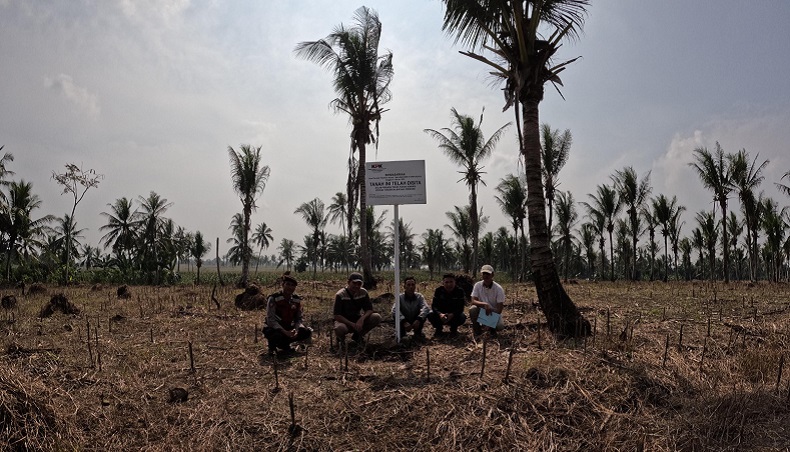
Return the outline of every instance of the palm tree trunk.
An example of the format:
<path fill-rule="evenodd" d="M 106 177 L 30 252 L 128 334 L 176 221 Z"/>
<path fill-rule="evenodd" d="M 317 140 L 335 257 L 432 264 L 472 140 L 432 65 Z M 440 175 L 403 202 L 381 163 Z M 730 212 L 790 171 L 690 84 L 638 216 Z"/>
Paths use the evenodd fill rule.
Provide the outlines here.
<path fill-rule="evenodd" d="M 367 289 L 375 288 L 375 281 L 373 277 L 369 248 L 368 247 L 368 235 L 366 215 L 367 204 L 366 199 L 365 167 L 366 161 L 366 135 L 358 130 L 355 136 L 359 151 L 359 164 L 357 182 L 359 187 L 360 217 L 360 222 L 359 226 L 360 232 L 360 248 L 363 271 L 364 287 Z"/>
<path fill-rule="evenodd" d="M 479 223 L 477 203 L 477 198 L 476 185 L 472 184 L 470 188 L 470 206 L 471 210 L 470 215 L 472 231 L 472 262 L 470 272 L 473 278 L 476 274 L 478 267 L 478 257 L 479 235 Z"/>
<path fill-rule="evenodd" d="M 723 237 L 723 241 L 724 245 L 723 254 L 724 278 L 725 284 L 729 283 L 729 245 L 727 222 L 727 203 L 725 197 L 724 200 L 720 201 L 720 205 L 723 214 L 722 219 Z"/>
<path fill-rule="evenodd" d="M 610 278 L 613 283 L 615 280 L 614 265 L 613 246 L 612 233 L 612 229 L 609 229 L 610 257 Z"/>
<path fill-rule="evenodd" d="M 666 235 L 664 235 L 665 249 L 665 270 L 663 280 L 665 282 L 669 281 L 668 280 L 668 239 Z"/>
<path fill-rule="evenodd" d="M 538 106 L 543 94 L 542 84 L 536 93 L 532 93 L 527 99 L 523 99 L 523 136 L 521 153 L 524 159 L 527 185 L 527 205 L 531 247 L 530 260 L 539 303 L 546 317 L 549 328 L 553 333 L 562 336 L 588 335 L 591 330 L 590 322 L 582 317 L 575 305 L 565 291 L 559 278 L 550 246 L 550 241 L 546 221 L 546 209 L 541 171 L 539 120 Z"/>

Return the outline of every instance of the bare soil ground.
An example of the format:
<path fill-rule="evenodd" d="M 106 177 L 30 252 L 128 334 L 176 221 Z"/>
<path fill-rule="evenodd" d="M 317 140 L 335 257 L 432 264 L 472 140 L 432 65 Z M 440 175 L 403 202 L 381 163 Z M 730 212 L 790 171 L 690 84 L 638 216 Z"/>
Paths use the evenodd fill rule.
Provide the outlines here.
<path fill-rule="evenodd" d="M 47 293 L 23 296 L 12 288 L 1 292 L 17 296 L 17 306 L 0 314 L 0 450 L 568 450 L 790 450 L 790 376 L 785 364 L 790 336 L 790 288 L 787 284 L 703 283 L 568 283 L 565 288 L 596 329 L 587 339 L 559 341 L 548 333 L 541 313 L 534 308 L 534 286 L 507 283 L 506 329 L 496 338 L 475 341 L 467 324 L 455 339 L 429 340 L 428 344 L 394 343 L 392 322 L 373 330 L 365 347 L 349 347 L 348 355 L 333 349 L 329 334 L 332 299 L 344 280 L 302 282 L 297 290 L 306 300 L 308 324 L 315 329 L 314 342 L 294 358 L 277 360 L 268 356 L 261 333 L 264 311 L 239 311 L 233 306 L 237 288 L 216 288 L 220 309 L 211 300 L 212 287 L 130 287 L 131 298 L 118 299 L 115 287 L 48 287 Z M 62 292 L 80 313 L 38 317 L 53 295 Z M 419 290 L 428 295 L 438 283 L 422 284 Z M 389 304 L 376 306 L 389 319 Z"/>

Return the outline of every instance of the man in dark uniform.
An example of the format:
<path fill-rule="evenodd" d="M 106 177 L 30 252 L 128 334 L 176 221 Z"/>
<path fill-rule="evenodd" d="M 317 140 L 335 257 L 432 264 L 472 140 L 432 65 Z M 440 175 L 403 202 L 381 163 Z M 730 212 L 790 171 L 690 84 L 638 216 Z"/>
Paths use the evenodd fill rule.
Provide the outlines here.
<path fill-rule="evenodd" d="M 362 286 L 363 279 L 360 273 L 354 272 L 349 275 L 347 286 L 336 293 L 333 310 L 334 320 L 334 330 L 338 340 L 343 341 L 348 333 L 352 333 L 352 340 L 358 343 L 362 342 L 365 335 L 382 321 L 381 315 L 374 312 L 371 300 L 368 293 Z"/>
<path fill-rule="evenodd" d="M 464 324 L 466 319 L 464 312 L 466 301 L 465 293 L 461 288 L 456 285 L 455 275 L 451 274 L 444 274 L 442 285 L 435 290 L 432 303 L 432 311 L 427 317 L 435 329 L 434 337 L 441 337 L 444 333 L 444 325 L 448 325 L 450 329 L 450 336 L 456 336 L 458 326 Z"/>
<path fill-rule="evenodd" d="M 297 280 L 287 273 L 282 276 L 282 290 L 268 297 L 267 302 L 266 325 L 263 330 L 264 336 L 268 339 L 269 353 L 273 354 L 278 348 L 281 355 L 290 355 L 293 351 L 290 344 L 299 341 L 305 341 L 311 338 L 312 330 L 303 325 L 303 309 L 300 297 L 294 293 L 297 286 Z"/>

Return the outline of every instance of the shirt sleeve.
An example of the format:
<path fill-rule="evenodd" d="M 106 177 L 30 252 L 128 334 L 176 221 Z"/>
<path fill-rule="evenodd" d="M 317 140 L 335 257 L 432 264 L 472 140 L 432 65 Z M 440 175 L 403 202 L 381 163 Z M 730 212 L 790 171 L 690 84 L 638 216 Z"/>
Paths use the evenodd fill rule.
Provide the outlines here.
<path fill-rule="evenodd" d="M 341 298 L 339 294 L 337 294 L 335 298 L 335 300 L 333 308 L 333 315 L 337 316 L 339 315 L 343 315 L 341 307 Z"/>
<path fill-rule="evenodd" d="M 274 296 L 270 296 L 267 300 L 266 320 L 266 325 L 271 328 L 278 329 L 283 329 L 278 320 L 276 312 L 276 304 Z"/>
<path fill-rule="evenodd" d="M 423 295 L 422 294 L 418 294 L 419 305 L 420 311 L 418 315 L 419 319 L 425 320 L 429 314 L 430 313 L 430 309 Z"/>
<path fill-rule="evenodd" d="M 372 302 L 370 296 L 366 293 L 364 298 L 361 304 L 364 312 L 371 311 L 373 311 L 373 307 Z"/>
<path fill-rule="evenodd" d="M 481 284 L 477 283 L 475 283 L 472 290 L 471 297 L 475 297 L 479 299 L 480 297 L 480 290 Z"/>

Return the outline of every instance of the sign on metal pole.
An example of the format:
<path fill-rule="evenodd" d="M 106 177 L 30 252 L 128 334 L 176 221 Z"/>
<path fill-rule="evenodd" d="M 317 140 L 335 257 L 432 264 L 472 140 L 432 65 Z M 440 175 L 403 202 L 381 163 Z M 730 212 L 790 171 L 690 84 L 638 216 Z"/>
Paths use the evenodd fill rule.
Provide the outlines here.
<path fill-rule="evenodd" d="M 366 162 L 366 199 L 368 205 L 390 205 L 427 204 L 425 180 L 425 160 L 411 160 L 408 161 Z"/>
<path fill-rule="evenodd" d="M 401 341 L 400 332 L 400 272 L 399 213 L 398 206 L 405 204 L 427 204 L 425 177 L 425 160 L 408 160 L 406 161 L 366 162 L 365 175 L 366 200 L 368 205 L 394 205 L 394 261 L 395 271 L 394 280 L 395 310 L 395 327 L 397 342 Z"/>

